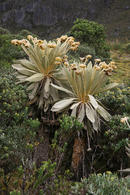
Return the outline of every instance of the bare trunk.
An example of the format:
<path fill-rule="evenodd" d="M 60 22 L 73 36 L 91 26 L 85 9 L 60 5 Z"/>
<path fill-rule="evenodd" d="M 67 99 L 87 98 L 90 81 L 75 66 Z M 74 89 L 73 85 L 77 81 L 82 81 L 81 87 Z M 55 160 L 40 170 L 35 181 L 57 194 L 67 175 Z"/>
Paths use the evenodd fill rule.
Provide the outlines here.
<path fill-rule="evenodd" d="M 83 163 L 84 159 L 84 148 L 85 146 L 84 139 L 80 138 L 75 138 L 73 148 L 72 160 L 72 164 L 71 165 L 73 169 L 77 176 L 78 178 L 78 170 L 81 163 L 82 161 L 82 166 L 83 174 L 84 176 L 84 161 Z"/>
<path fill-rule="evenodd" d="M 34 157 L 34 161 L 35 161 L 37 166 L 39 167 L 41 165 L 42 161 L 46 161 L 48 160 L 49 150 L 49 137 L 48 130 L 46 126 L 42 127 L 39 131 L 38 135 L 39 139 L 39 143 L 41 143 L 36 147 Z"/>

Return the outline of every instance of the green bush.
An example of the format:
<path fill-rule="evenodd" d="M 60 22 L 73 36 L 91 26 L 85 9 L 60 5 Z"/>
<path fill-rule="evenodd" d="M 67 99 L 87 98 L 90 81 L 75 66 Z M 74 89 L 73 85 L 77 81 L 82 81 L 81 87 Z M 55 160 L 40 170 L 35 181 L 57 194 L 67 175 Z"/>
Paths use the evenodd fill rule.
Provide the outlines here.
<path fill-rule="evenodd" d="M 1 28 L 0 29 L 0 68 L 3 69 L 9 68 L 11 64 L 12 64 L 14 60 L 19 59 L 25 58 L 26 56 L 25 52 L 22 50 L 20 46 L 17 46 L 17 47 L 11 44 L 11 40 L 16 39 L 22 39 L 27 38 L 25 37 L 29 34 L 33 34 L 29 32 L 30 31 L 24 30 L 21 31 L 17 34 L 11 34 L 8 30 Z"/>
<path fill-rule="evenodd" d="M 93 47 L 95 50 L 95 52 L 98 57 L 102 57 L 106 59 L 108 58 L 109 60 L 110 56 L 110 51 L 109 47 L 106 42 L 105 37 L 106 39 L 105 32 L 103 25 L 97 23 L 92 21 L 89 21 L 85 19 L 77 19 L 74 23 L 74 24 L 70 31 L 70 35 L 74 36 L 77 39 L 82 43 L 86 43 L 89 46 Z"/>
<path fill-rule="evenodd" d="M 124 195 L 128 195 L 129 193 L 127 187 L 126 180 L 124 179 L 120 179 L 114 174 L 110 174 L 112 173 L 108 171 L 106 174 L 96 174 L 90 175 L 88 179 L 87 178 L 83 179 L 82 179 L 80 183 L 75 183 L 73 187 L 72 185 L 72 190 L 70 194 L 73 195 L 82 195 L 80 194 L 89 195 Z"/>
<path fill-rule="evenodd" d="M 20 36 L 15 36 L 11 34 L 0 34 L 0 68 L 2 69 L 10 67 L 10 66 L 13 62 L 13 60 L 25 57 L 25 55 L 23 51 L 22 51 L 20 47 L 17 47 L 11 44 L 11 40 L 17 38 L 15 37 L 19 37 Z"/>
<path fill-rule="evenodd" d="M 36 146 L 35 147 L 36 137 L 36 133 L 38 130 L 40 123 L 37 118 L 33 117 L 35 116 L 30 117 L 29 114 L 31 111 L 27 104 L 27 95 L 26 95 L 24 87 L 21 85 L 13 85 L 16 81 L 14 77 L 10 74 L 5 74 L 0 75 L 0 103 L 1 107 L 0 112 L 0 164 L 0 170 L 1 174 L 0 175 L 0 189 L 5 189 L 5 193 L 12 185 L 13 187 L 13 183 L 10 184 L 12 178 L 15 177 L 16 172 L 17 168 L 21 165 L 26 169 L 30 169 L 33 162 L 32 159 L 33 151 Z M 1 190 L 0 193 L 2 193 Z"/>
<path fill-rule="evenodd" d="M 35 35 L 31 32 L 25 29 L 21 30 L 18 34 L 20 36 L 24 37 L 24 38 L 28 36 L 26 35 L 30 35 L 34 36 Z"/>
<path fill-rule="evenodd" d="M 10 33 L 7 29 L 0 27 L 0 35 L 3 34 L 9 34 Z"/>
<path fill-rule="evenodd" d="M 97 57 L 95 51 L 95 49 L 93 47 L 89 46 L 85 43 L 81 43 L 83 44 L 80 44 L 78 50 L 75 52 L 70 52 L 69 56 L 71 60 L 72 59 L 77 59 L 78 61 L 79 57 L 83 57 L 87 55 L 92 55 L 93 58 L 96 58 Z"/>
<path fill-rule="evenodd" d="M 125 148 L 127 145 L 129 141 L 129 129 L 127 124 L 121 122 L 121 119 L 127 116 L 128 115 L 114 115 L 110 121 L 108 122 L 106 126 L 102 128 L 103 134 L 99 140 L 98 143 L 102 152 L 102 161 L 106 161 L 106 168 L 109 168 L 109 170 L 115 171 L 119 170 L 121 166 L 124 168 L 128 167 L 129 165 L 129 160 L 126 154 L 126 152 Z M 101 162 L 101 159 L 100 160 Z"/>
<path fill-rule="evenodd" d="M 108 111 L 112 113 L 110 114 L 117 114 L 130 113 L 130 106 L 129 97 L 130 99 L 129 91 L 130 87 L 122 85 L 122 87 L 120 84 L 120 86 L 110 91 L 105 92 L 104 94 L 100 94 L 99 97 L 100 101 L 108 108 L 109 108 L 110 111 Z"/>

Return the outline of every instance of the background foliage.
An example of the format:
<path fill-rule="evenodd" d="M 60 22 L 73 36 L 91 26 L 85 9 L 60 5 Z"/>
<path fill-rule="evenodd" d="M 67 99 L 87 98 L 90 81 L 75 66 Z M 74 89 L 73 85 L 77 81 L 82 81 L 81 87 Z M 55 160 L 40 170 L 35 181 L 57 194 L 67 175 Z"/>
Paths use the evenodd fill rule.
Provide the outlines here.
<path fill-rule="evenodd" d="M 106 60 L 110 58 L 110 49 L 106 41 L 105 29 L 104 29 L 103 25 L 97 23 L 92 21 L 89 21 L 85 19 L 77 19 L 74 23 L 74 24 L 70 31 L 70 35 L 74 36 L 77 39 L 82 43 L 83 43 L 92 48 L 95 50 L 95 55 L 102 58 L 102 59 L 106 59 Z"/>

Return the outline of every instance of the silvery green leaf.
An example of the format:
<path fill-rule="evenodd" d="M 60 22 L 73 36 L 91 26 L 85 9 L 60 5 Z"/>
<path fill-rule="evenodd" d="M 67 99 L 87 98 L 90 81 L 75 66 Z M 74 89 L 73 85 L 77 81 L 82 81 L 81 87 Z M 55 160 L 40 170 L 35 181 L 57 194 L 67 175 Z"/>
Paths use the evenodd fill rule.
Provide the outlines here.
<path fill-rule="evenodd" d="M 44 75 L 40 73 L 37 73 L 33 75 L 32 76 L 27 78 L 25 81 L 33 82 L 37 82 L 42 80 L 44 77 Z"/>
<path fill-rule="evenodd" d="M 79 106 L 80 102 L 73 104 L 70 109 L 72 109 L 71 116 L 76 117 L 77 111 L 77 107 Z"/>
<path fill-rule="evenodd" d="M 100 127 L 100 119 L 96 111 L 94 111 L 95 118 L 95 122 L 93 123 L 92 124 L 95 131 L 98 131 Z"/>
<path fill-rule="evenodd" d="M 87 66 L 86 70 L 86 74 L 84 78 L 84 88 L 86 92 L 88 92 L 90 87 L 90 85 L 92 74 L 92 64 L 90 61 L 89 64 Z"/>
<path fill-rule="evenodd" d="M 39 108 L 42 108 L 44 103 L 45 103 L 44 98 L 44 85 L 41 89 L 40 93 L 39 102 L 38 104 Z M 47 100 L 46 99 L 46 101 L 47 101 Z"/>
<path fill-rule="evenodd" d="M 93 109 L 90 105 L 86 104 L 85 103 L 86 111 L 86 115 L 89 120 L 93 123 L 95 122 L 95 118 Z"/>
<path fill-rule="evenodd" d="M 76 105 L 76 107 L 82 102 L 77 102 L 79 103 L 75 103 L 69 108 L 73 110 Z"/>
<path fill-rule="evenodd" d="M 82 122 L 85 116 L 85 111 L 84 104 L 79 105 L 81 106 L 81 109 L 78 115 L 78 121 L 81 122 Z"/>
<path fill-rule="evenodd" d="M 59 112 L 63 110 L 68 107 L 68 106 L 74 102 L 75 98 L 71 98 L 67 99 L 59 101 L 53 105 L 52 109 L 50 110 L 54 112 Z"/>
<path fill-rule="evenodd" d="M 98 107 L 98 104 L 96 100 L 92 95 L 88 95 L 90 100 L 90 102 L 95 109 L 99 108 Z"/>
<path fill-rule="evenodd" d="M 50 103 L 49 99 L 48 101 L 45 101 L 44 104 L 44 112 L 46 112 L 48 110 Z"/>
<path fill-rule="evenodd" d="M 99 92 L 103 92 L 111 89 L 118 86 L 120 84 L 116 83 L 111 83 L 105 86 L 105 87 L 100 90 L 99 91 Z"/>
<path fill-rule="evenodd" d="M 26 90 L 29 91 L 33 89 L 35 85 L 35 83 L 33 83 L 29 85 Z"/>
<path fill-rule="evenodd" d="M 47 77 L 47 79 L 46 79 L 44 87 L 45 93 L 48 93 L 50 88 L 51 79 Z"/>
<path fill-rule="evenodd" d="M 32 70 L 38 71 L 38 70 L 35 64 L 34 64 L 28 60 L 26 59 L 21 59 L 23 60 L 19 60 L 15 61 L 15 64 L 20 64 L 25 67 Z"/>
<path fill-rule="evenodd" d="M 109 121 L 111 117 L 111 116 L 103 107 L 99 105 L 97 109 L 97 112 L 107 121 Z"/>
<path fill-rule="evenodd" d="M 53 99 L 54 103 L 55 102 L 59 100 L 59 97 L 58 90 L 54 88 L 51 86 L 50 87 L 50 94 Z"/>
<path fill-rule="evenodd" d="M 52 83 L 51 82 L 51 86 L 57 89 L 65 92 L 71 95 L 73 95 L 73 93 L 65 88 L 58 86 Z"/>
<path fill-rule="evenodd" d="M 92 69 L 92 62 L 90 61 L 87 66 L 87 69 L 90 70 Z"/>
<path fill-rule="evenodd" d="M 35 83 L 34 87 L 32 91 L 29 95 L 29 99 L 33 99 L 36 95 L 36 92 L 38 88 L 39 84 L 40 83 Z"/>
<path fill-rule="evenodd" d="M 18 71 L 20 73 L 24 75 L 31 76 L 31 75 L 36 73 L 36 71 L 28 69 L 19 64 L 15 64 L 11 66 Z"/>
<path fill-rule="evenodd" d="M 23 75 L 19 74 L 15 77 L 18 79 L 22 81 L 22 79 L 25 83 L 25 79 L 28 78 L 26 75 Z"/>

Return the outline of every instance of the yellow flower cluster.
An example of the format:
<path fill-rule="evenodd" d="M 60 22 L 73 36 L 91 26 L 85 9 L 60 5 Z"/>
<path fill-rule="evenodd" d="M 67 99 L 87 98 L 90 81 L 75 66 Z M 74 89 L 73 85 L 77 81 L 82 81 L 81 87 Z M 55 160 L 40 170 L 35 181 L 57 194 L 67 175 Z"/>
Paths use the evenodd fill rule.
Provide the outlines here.
<path fill-rule="evenodd" d="M 70 49 L 70 50 L 75 51 L 77 50 L 80 44 L 80 42 L 75 42 L 74 39 L 75 41 L 74 37 L 70 36 L 69 38 L 67 35 L 64 35 L 59 38 L 57 38 L 57 41 L 64 42 L 65 42 L 65 41 L 69 43 Z"/>
<path fill-rule="evenodd" d="M 88 60 L 92 59 L 92 56 L 90 55 L 88 55 L 84 57 L 80 57 L 80 61 L 84 63 L 88 62 Z"/>
<path fill-rule="evenodd" d="M 94 66 L 97 71 L 99 70 L 103 70 L 107 75 L 111 75 L 112 71 L 118 67 L 115 66 L 115 62 L 111 62 L 108 64 L 105 63 L 107 62 L 101 62 L 101 60 L 100 59 L 96 59 L 95 61 L 95 65 Z"/>
<path fill-rule="evenodd" d="M 31 44 L 32 42 L 34 45 L 38 45 L 39 46 L 41 50 L 45 50 L 46 47 L 53 48 L 51 49 L 56 48 L 57 44 L 58 43 L 52 42 L 47 43 L 46 41 L 40 40 L 35 37 L 31 36 L 33 35 L 29 35 L 28 34 L 27 39 L 25 39 L 19 40 L 15 39 L 10 42 L 15 45 L 24 45 L 25 47 L 29 47 Z M 68 43 L 68 46 L 70 50 L 76 51 L 78 47 L 80 44 L 80 42 L 76 42 L 74 41 L 74 37 L 68 37 L 67 35 L 63 35 L 65 36 L 61 36 L 60 38 L 57 38 L 57 42 L 58 41 L 62 42 L 60 43 L 64 42 Z"/>
<path fill-rule="evenodd" d="M 29 47 L 30 46 L 30 42 L 28 40 L 24 39 L 20 40 L 15 39 L 11 41 L 11 43 L 17 46 L 18 45 L 24 45 L 25 47 Z"/>
<path fill-rule="evenodd" d="M 98 64 L 101 62 L 101 59 L 95 59 L 95 63 Z"/>
<path fill-rule="evenodd" d="M 46 45 L 50 48 L 56 48 L 56 44 L 54 43 L 49 43 Z"/>
<path fill-rule="evenodd" d="M 60 65 L 62 62 L 62 58 L 60 57 L 56 57 L 55 60 L 55 65 Z"/>
<path fill-rule="evenodd" d="M 68 56 L 62 59 L 63 64 L 67 67 L 69 67 L 69 70 L 75 70 L 77 75 L 82 74 L 80 73 L 85 71 L 83 70 L 87 67 L 87 63 L 90 62 L 88 61 L 92 59 L 92 56 L 90 55 L 88 55 L 84 57 L 80 57 L 80 63 L 75 63 L 69 64 L 69 62 L 67 60 Z M 101 59 L 95 59 L 95 60 L 94 68 L 98 71 L 100 70 L 105 72 L 107 76 L 108 75 L 111 75 L 111 72 L 118 67 L 115 66 L 115 62 L 113 62 L 113 61 L 108 64 L 104 63 L 106 62 L 101 62 Z"/>

